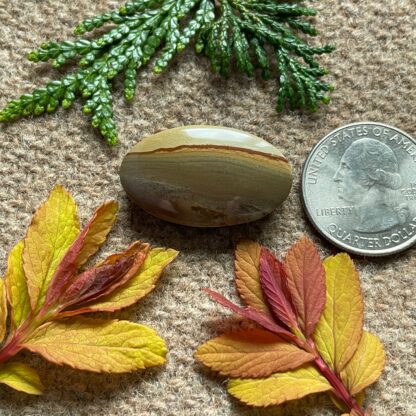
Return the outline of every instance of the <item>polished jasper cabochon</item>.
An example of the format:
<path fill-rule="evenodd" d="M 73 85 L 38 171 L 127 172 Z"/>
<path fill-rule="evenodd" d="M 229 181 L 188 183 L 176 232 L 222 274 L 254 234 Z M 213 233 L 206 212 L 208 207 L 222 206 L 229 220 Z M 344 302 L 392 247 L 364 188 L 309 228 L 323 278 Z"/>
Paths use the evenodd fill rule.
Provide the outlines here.
<path fill-rule="evenodd" d="M 245 132 L 229 128 L 205 126 L 188 126 L 168 130 L 146 137 L 134 146 L 125 157 L 120 168 L 120 175 L 122 186 L 133 201 L 143 209 L 153 215 L 167 221 L 184 225 L 199 227 L 215 227 L 239 224 L 256 220 L 270 213 L 285 200 L 291 190 L 292 178 L 290 166 L 280 150 L 264 140 Z"/>

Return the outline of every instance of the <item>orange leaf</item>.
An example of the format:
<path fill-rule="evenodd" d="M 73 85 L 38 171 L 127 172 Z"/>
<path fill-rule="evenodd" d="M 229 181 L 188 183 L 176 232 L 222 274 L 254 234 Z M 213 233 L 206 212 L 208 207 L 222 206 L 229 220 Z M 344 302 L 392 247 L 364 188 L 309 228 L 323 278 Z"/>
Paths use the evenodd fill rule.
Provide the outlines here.
<path fill-rule="evenodd" d="M 260 260 L 260 279 L 264 295 L 272 309 L 274 316 L 292 329 L 297 328 L 296 316 L 293 310 L 287 285 L 287 276 L 282 264 L 278 261 L 272 253 L 264 247 L 262 246 Z"/>
<path fill-rule="evenodd" d="M 291 295 L 293 304 L 297 314 L 299 323 L 307 339 L 312 335 L 316 324 L 319 320 L 325 304 L 325 275 L 319 253 L 316 247 L 312 241 L 306 237 L 302 237 L 288 252 L 284 263 L 288 276 L 288 285 Z"/>
<path fill-rule="evenodd" d="M 309 361 L 313 360 L 313 355 L 287 342 L 280 337 L 262 329 L 249 329 L 228 334 L 217 337 L 200 346 L 195 354 L 196 358 L 213 370 L 217 371 L 224 375 L 234 377 L 265 377 L 279 371 L 284 371 L 296 368 Z"/>
<path fill-rule="evenodd" d="M 259 271 L 259 265 L 261 246 L 255 242 L 247 240 L 242 240 L 237 246 L 235 253 L 235 265 L 236 285 L 240 295 L 247 305 L 264 313 L 270 314 L 269 308 L 264 298 L 260 282 Z"/>

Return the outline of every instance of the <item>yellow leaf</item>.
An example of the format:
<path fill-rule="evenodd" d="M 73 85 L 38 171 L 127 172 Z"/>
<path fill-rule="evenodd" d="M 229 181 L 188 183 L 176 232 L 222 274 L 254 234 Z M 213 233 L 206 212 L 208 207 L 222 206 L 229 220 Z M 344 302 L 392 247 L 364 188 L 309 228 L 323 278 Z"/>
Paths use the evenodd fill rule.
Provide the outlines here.
<path fill-rule="evenodd" d="M 266 313 L 270 316 L 270 311 L 265 301 L 261 287 L 259 273 L 259 264 L 261 247 L 257 242 L 246 240 L 242 240 L 237 246 L 235 253 L 235 272 L 237 289 L 247 305 L 258 310 Z"/>
<path fill-rule="evenodd" d="M 362 335 L 363 315 L 363 304 L 360 286 L 359 276 L 350 257 L 346 253 L 342 253 L 324 260 L 324 266 L 326 274 L 326 304 L 320 320 L 317 325 L 313 336 L 317 347 L 324 361 L 334 370 L 339 374 L 351 358 L 355 352 Z"/>
<path fill-rule="evenodd" d="M 41 355 L 46 359 L 57 364 L 65 364 L 77 369 L 98 372 L 118 373 L 129 372 L 165 363 L 165 358 L 167 351 L 165 343 L 153 330 L 142 325 L 126 321 L 79 318 L 48 323 L 40 327 L 29 340 L 24 343 L 23 347 Z"/>
<path fill-rule="evenodd" d="M 25 242 L 23 253 L 24 267 L 32 309 L 37 311 L 42 305 L 51 279 L 60 261 L 67 250 L 80 232 L 78 219 L 76 211 L 76 205 L 71 196 L 63 187 L 58 185 L 52 191 L 48 199 L 36 212 L 29 227 Z"/>
<path fill-rule="evenodd" d="M 31 368 L 22 363 L 16 362 L 9 362 L 0 365 L 0 383 L 5 384 L 14 389 L 25 393 L 34 395 L 38 395 L 42 394 L 43 390 L 43 386 L 37 373 Z"/>
<path fill-rule="evenodd" d="M 366 396 L 364 390 L 362 390 L 354 396 L 355 399 L 357 403 L 360 407 L 362 407 Z"/>
<path fill-rule="evenodd" d="M 135 303 L 153 290 L 163 271 L 177 256 L 179 253 L 173 249 L 157 248 L 151 249 L 140 269 L 138 274 L 110 295 L 102 298 L 97 302 L 78 310 L 77 314 L 81 313 L 103 311 L 108 311 L 110 312 L 122 309 Z M 64 316 L 71 316 L 71 310 L 62 314 Z"/>
<path fill-rule="evenodd" d="M 334 394 L 330 393 L 329 395 L 333 403 L 339 410 L 343 412 L 347 412 L 348 410 L 348 409 L 345 403 L 336 397 Z"/>
<path fill-rule="evenodd" d="M 335 406 L 339 409 L 344 412 L 348 412 L 348 408 L 347 408 L 346 404 L 339 399 L 333 394 L 330 394 L 330 397 Z M 365 392 L 364 390 L 355 395 L 354 398 L 359 406 L 362 407 L 363 404 L 365 399 Z"/>
<path fill-rule="evenodd" d="M 196 358 L 212 369 L 221 373 L 221 374 L 233 377 L 266 377 L 278 371 L 285 371 L 296 368 L 309 361 L 313 360 L 313 355 L 308 353 L 294 345 L 286 342 L 278 336 L 262 329 L 249 329 L 228 334 L 217 337 L 200 346 L 195 354 Z"/>
<path fill-rule="evenodd" d="M 106 240 L 107 236 L 111 229 L 115 221 L 118 208 L 118 203 L 115 201 L 107 201 L 100 206 L 96 211 L 90 223 L 88 232 L 84 240 L 82 249 L 78 257 L 77 262 L 78 267 L 81 267 L 90 257 L 94 255 Z"/>
<path fill-rule="evenodd" d="M 23 268 L 23 259 L 22 255 L 24 246 L 24 242 L 20 241 L 11 251 L 8 258 L 8 269 L 6 275 L 5 281 L 8 299 L 11 306 L 11 325 L 13 329 L 19 327 L 26 319 L 31 311 L 30 300 L 27 287 L 25 274 Z"/>
<path fill-rule="evenodd" d="M 352 358 L 341 373 L 341 377 L 351 394 L 354 395 L 360 392 L 365 388 L 376 381 L 383 371 L 385 362 L 385 355 L 383 346 L 379 339 L 374 335 L 365 331 L 364 331 L 356 352 Z"/>
<path fill-rule="evenodd" d="M 5 283 L 3 278 L 0 278 L 0 342 L 3 340 L 6 332 L 7 324 L 7 301 Z"/>
<path fill-rule="evenodd" d="M 263 406 L 278 405 L 286 401 L 298 399 L 310 394 L 320 392 L 331 390 L 332 388 L 328 381 L 310 364 L 295 370 L 282 373 L 276 373 L 267 378 L 259 379 L 231 379 L 228 384 L 228 392 L 248 405 L 257 406 Z"/>

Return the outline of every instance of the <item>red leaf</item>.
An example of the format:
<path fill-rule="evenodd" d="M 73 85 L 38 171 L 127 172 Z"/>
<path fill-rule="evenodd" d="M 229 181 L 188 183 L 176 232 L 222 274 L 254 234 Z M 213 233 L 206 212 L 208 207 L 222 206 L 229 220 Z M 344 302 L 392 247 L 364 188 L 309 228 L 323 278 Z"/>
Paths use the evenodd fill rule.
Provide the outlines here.
<path fill-rule="evenodd" d="M 89 224 L 87 224 L 63 257 L 56 270 L 49 286 L 45 301 L 45 305 L 53 305 L 61 296 L 77 271 L 78 266 L 77 261 L 79 255 L 83 247 L 85 238 L 89 229 Z"/>
<path fill-rule="evenodd" d="M 68 288 L 63 296 L 62 302 L 69 306 L 74 303 L 81 303 L 94 298 L 107 289 L 113 284 L 120 281 L 121 279 L 132 266 L 134 259 L 133 257 L 128 257 L 113 265 L 107 265 L 96 268 L 90 269 L 83 273 L 77 276 L 75 280 Z"/>
<path fill-rule="evenodd" d="M 88 270 L 77 276 L 67 289 L 61 298 L 62 309 L 80 307 L 81 305 L 98 299 L 109 294 L 135 276 L 143 263 L 148 253 L 149 245 L 136 242 L 124 252 L 112 255 L 108 258 L 99 266 Z"/>
<path fill-rule="evenodd" d="M 242 308 L 236 305 L 221 295 L 216 292 L 209 289 L 204 289 L 214 301 L 228 308 L 234 312 L 253 321 L 261 326 L 266 329 L 276 334 L 283 335 L 287 338 L 294 339 L 294 335 L 285 328 L 274 322 L 273 319 L 264 313 L 250 307 Z"/>
<path fill-rule="evenodd" d="M 296 316 L 293 310 L 287 285 L 287 276 L 282 264 L 269 250 L 262 246 L 260 257 L 260 280 L 264 296 L 270 306 L 275 317 L 291 328 L 296 328 L 297 326 Z"/>
<path fill-rule="evenodd" d="M 295 244 L 288 252 L 284 264 L 288 279 L 288 286 L 299 323 L 305 335 L 308 339 L 312 334 L 316 325 L 320 318 L 326 301 L 325 273 L 319 253 L 316 247 L 312 241 L 305 236 Z"/>
<path fill-rule="evenodd" d="M 88 260 L 89 256 L 95 253 L 104 241 L 114 221 L 118 205 L 113 201 L 108 201 L 96 209 L 93 215 L 64 255 L 57 268 L 51 280 L 46 297 L 45 304 L 50 305 L 56 303 L 71 282 L 81 264 Z"/>

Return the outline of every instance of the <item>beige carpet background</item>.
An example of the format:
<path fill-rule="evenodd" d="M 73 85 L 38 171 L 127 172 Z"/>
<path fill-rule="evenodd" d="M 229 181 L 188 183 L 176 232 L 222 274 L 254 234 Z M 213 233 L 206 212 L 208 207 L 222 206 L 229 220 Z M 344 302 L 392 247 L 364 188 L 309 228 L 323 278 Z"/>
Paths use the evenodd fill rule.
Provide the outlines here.
<path fill-rule="evenodd" d="M 252 409 L 240 404 L 226 393 L 225 380 L 202 368 L 192 357 L 198 345 L 226 329 L 245 325 L 244 321 L 211 303 L 199 289 L 210 287 L 236 299 L 233 281 L 232 254 L 236 241 L 242 236 L 256 239 L 278 252 L 284 252 L 304 232 L 316 241 L 324 255 L 336 252 L 335 248 L 324 242 L 309 225 L 301 208 L 299 196 L 299 177 L 302 163 L 313 145 L 331 130 L 349 122 L 369 120 L 389 123 L 416 136 L 416 52 L 415 5 L 413 0 L 323 0 L 313 3 L 320 11 L 316 21 L 321 41 L 333 42 L 339 47 L 335 53 L 321 60 L 331 71 L 329 78 L 336 86 L 330 106 L 321 108 L 316 114 L 276 114 L 274 110 L 276 84 L 236 76 L 224 81 L 210 73 L 207 61 L 190 51 L 184 53 L 166 74 L 156 78 L 147 69 L 139 74 L 138 97 L 131 106 L 124 103 L 120 88 L 116 88 L 114 107 L 122 144 L 111 151 L 90 128 L 88 119 L 81 114 L 79 103 L 71 110 L 32 120 L 26 120 L 0 128 L 0 273 L 4 273 L 7 253 L 24 234 L 34 210 L 57 182 L 67 186 L 79 204 L 80 217 L 85 221 L 95 206 L 105 199 L 116 198 L 121 204 L 119 219 L 102 256 L 124 247 L 135 238 L 181 250 L 181 254 L 154 292 L 145 300 L 117 316 L 152 326 L 167 340 L 170 350 L 167 367 L 135 374 L 116 376 L 90 374 L 52 365 L 31 354 L 22 354 L 21 358 L 37 368 L 46 387 L 45 396 L 29 397 L 0 386 L 0 415 L 85 415 L 266 416 L 330 416 L 339 414 L 326 397 L 317 395 L 270 410 Z M 268 218 L 249 225 L 215 230 L 200 230 L 171 225 L 153 218 L 132 206 L 121 189 L 116 171 L 128 148 L 143 136 L 180 125 L 205 123 L 240 128 L 255 134 L 282 148 L 294 167 L 295 184 L 289 200 Z M 368 390 L 368 401 L 377 416 L 416 416 L 415 303 L 416 252 L 414 248 L 388 259 L 355 259 L 360 272 L 366 305 L 365 327 L 382 337 L 387 353 L 387 367 L 379 382 Z M 0 105 L 42 83 L 57 73 L 47 66 L 28 63 L 23 57 L 46 39 L 67 39 L 78 20 L 120 5 L 121 1 L 0 0 Z"/>

